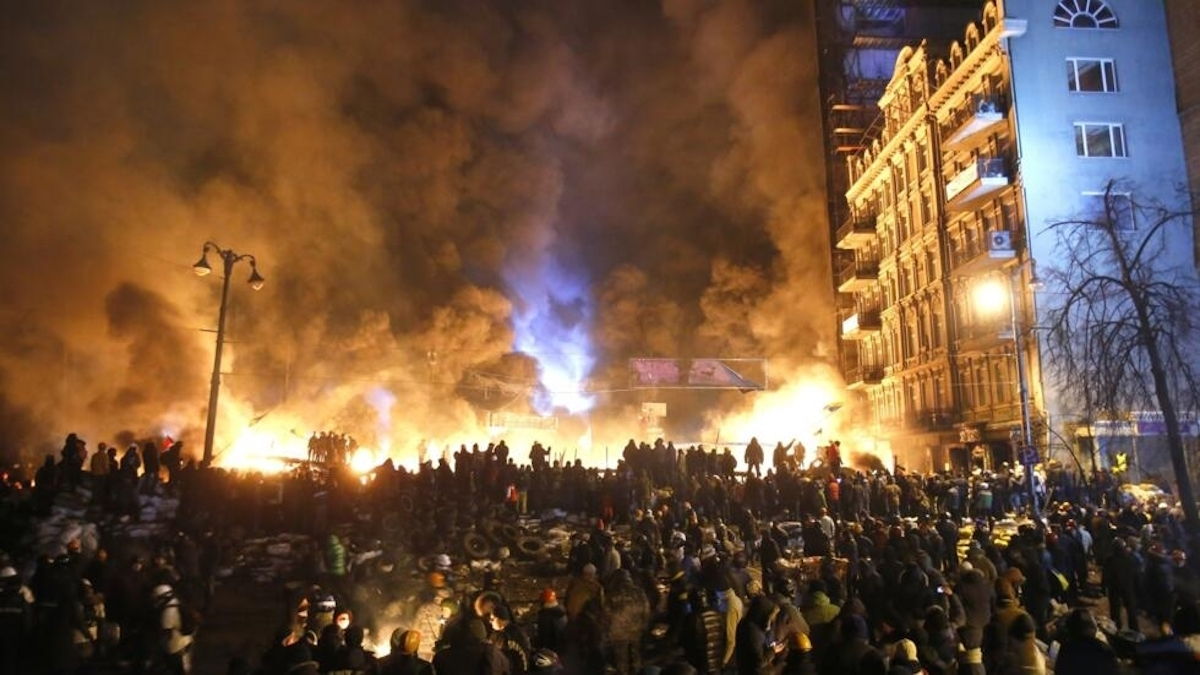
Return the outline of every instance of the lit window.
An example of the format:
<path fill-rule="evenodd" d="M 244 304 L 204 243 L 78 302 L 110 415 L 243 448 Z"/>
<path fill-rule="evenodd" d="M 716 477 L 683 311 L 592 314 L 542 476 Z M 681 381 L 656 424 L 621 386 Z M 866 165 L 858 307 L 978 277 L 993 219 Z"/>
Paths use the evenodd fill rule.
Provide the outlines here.
<path fill-rule="evenodd" d="M 1108 192 L 1106 201 L 1106 192 L 1096 191 L 1086 191 L 1082 193 L 1086 218 L 1101 227 L 1111 220 L 1117 230 L 1129 231 L 1136 229 L 1136 224 L 1131 193 L 1125 192 Z"/>
<path fill-rule="evenodd" d="M 1112 29 L 1118 28 L 1118 22 L 1115 14 L 1103 0 L 1060 0 L 1054 14 L 1054 26 L 1067 28 Z"/>
<path fill-rule="evenodd" d="M 1077 155 L 1081 157 L 1126 157 L 1127 153 L 1123 125 L 1107 123 L 1074 123 Z"/>
<path fill-rule="evenodd" d="M 1114 92 L 1118 91 L 1114 60 L 1108 59 L 1098 59 L 1068 58 L 1067 63 L 1067 72 L 1069 91 L 1074 92 Z"/>

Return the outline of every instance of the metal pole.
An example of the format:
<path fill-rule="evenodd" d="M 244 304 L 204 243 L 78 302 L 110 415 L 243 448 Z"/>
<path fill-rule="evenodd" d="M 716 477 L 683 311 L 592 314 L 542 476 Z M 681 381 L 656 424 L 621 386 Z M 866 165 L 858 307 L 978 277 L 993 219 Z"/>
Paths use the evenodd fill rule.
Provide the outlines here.
<path fill-rule="evenodd" d="M 1017 307 L 1016 281 L 1019 277 L 1021 268 L 1017 266 L 1009 279 L 1010 309 L 1011 328 L 1014 336 L 1014 346 L 1016 353 L 1016 362 L 1018 373 L 1019 391 L 1022 420 L 1022 439 L 1023 447 L 1032 447 L 1032 429 L 1023 328 L 1018 316 Z M 1036 520 L 1040 519 L 1040 511 L 1036 496 L 1033 465 L 1029 463 L 1026 467 L 1027 490 L 1030 500 L 1032 517 Z"/>
<path fill-rule="evenodd" d="M 210 389 L 206 423 L 204 447 L 202 465 L 206 467 L 210 466 L 212 462 L 217 409 L 220 386 L 220 375 L 227 308 L 227 302 L 231 275 L 234 263 L 237 258 L 229 251 L 217 251 L 222 258 L 224 275 L 218 321 L 214 361 L 210 385 Z"/>

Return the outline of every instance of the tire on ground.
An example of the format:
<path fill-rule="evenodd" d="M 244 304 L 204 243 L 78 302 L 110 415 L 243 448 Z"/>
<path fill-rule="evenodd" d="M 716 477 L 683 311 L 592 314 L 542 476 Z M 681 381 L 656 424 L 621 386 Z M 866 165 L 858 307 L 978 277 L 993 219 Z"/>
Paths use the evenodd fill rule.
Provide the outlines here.
<path fill-rule="evenodd" d="M 491 547 L 484 536 L 476 532 L 472 531 L 465 534 L 462 541 L 465 552 L 470 558 L 478 560 L 489 557 L 491 553 Z"/>
<path fill-rule="evenodd" d="M 500 523 L 497 528 L 498 533 L 503 540 L 503 543 L 512 544 L 522 537 L 522 532 L 520 528 L 515 525 L 508 523 Z"/>
<path fill-rule="evenodd" d="M 545 541 L 539 537 L 529 536 L 520 536 L 515 539 L 514 546 L 519 555 L 530 558 L 535 558 L 540 556 L 548 550 Z"/>

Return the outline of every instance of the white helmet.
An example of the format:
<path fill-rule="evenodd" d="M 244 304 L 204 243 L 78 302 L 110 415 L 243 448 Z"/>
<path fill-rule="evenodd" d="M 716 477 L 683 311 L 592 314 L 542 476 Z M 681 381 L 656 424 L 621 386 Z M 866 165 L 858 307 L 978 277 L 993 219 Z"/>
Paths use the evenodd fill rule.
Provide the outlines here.
<path fill-rule="evenodd" d="M 17 576 L 17 572 L 14 567 L 10 566 L 6 566 L 0 569 L 0 579 L 8 579 L 13 578 Z"/>
<path fill-rule="evenodd" d="M 444 554 L 438 554 L 435 558 L 435 565 L 438 567 L 442 567 L 447 568 L 451 566 L 451 561 L 448 555 L 443 553 Z"/>
<path fill-rule="evenodd" d="M 153 599 L 158 600 L 166 596 L 171 595 L 172 589 L 170 585 L 166 584 L 160 584 L 155 586 L 152 592 Z"/>

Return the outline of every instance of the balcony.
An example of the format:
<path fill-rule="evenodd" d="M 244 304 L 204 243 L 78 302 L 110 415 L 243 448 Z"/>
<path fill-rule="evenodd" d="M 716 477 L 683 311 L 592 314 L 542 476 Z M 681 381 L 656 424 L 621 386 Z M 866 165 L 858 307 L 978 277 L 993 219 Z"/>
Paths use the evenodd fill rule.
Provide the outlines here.
<path fill-rule="evenodd" d="M 849 340 L 861 340 L 872 334 L 877 334 L 883 329 L 879 309 L 862 310 L 851 315 L 842 321 L 842 338 Z"/>
<path fill-rule="evenodd" d="M 994 352 L 1003 346 L 1008 347 L 1013 339 L 1010 321 L 997 321 L 960 325 L 957 330 L 956 348 L 960 356 L 968 356 Z"/>
<path fill-rule="evenodd" d="M 976 95 L 971 102 L 954 120 L 953 130 L 943 140 L 942 147 L 949 150 L 965 143 L 969 140 L 995 127 L 1004 121 L 1005 117 L 1003 110 L 1005 104 L 999 97 Z"/>
<path fill-rule="evenodd" d="M 879 280 L 879 262 L 874 260 L 856 260 L 842 266 L 838 275 L 838 292 L 843 293 L 853 293 L 866 289 Z"/>
<path fill-rule="evenodd" d="M 947 431 L 953 429 L 956 421 L 956 415 L 950 410 L 939 410 L 908 412 L 903 419 L 903 425 L 906 430 L 918 432 L 924 432 Z"/>
<path fill-rule="evenodd" d="M 868 245 L 874 241 L 877 235 L 876 230 L 876 219 L 874 215 L 862 217 L 852 217 L 846 220 L 837 230 L 835 234 L 835 248 L 846 250 L 853 250 Z"/>
<path fill-rule="evenodd" d="M 881 385 L 884 377 L 884 369 L 880 366 L 861 366 L 848 370 L 845 374 L 847 385 L 850 390 L 860 390 Z"/>
<path fill-rule="evenodd" d="M 946 183 L 945 190 L 948 209 L 952 211 L 965 211 L 970 210 L 981 201 L 994 195 L 1009 185 L 1010 181 L 1003 158 L 991 157 L 993 158 L 979 158 Z"/>
<path fill-rule="evenodd" d="M 957 276 L 974 276 L 987 273 L 999 269 L 1016 257 L 1016 250 L 1011 233 L 1004 230 L 988 232 L 982 240 L 973 242 L 964 248 L 951 251 L 951 265 L 952 273 Z"/>

